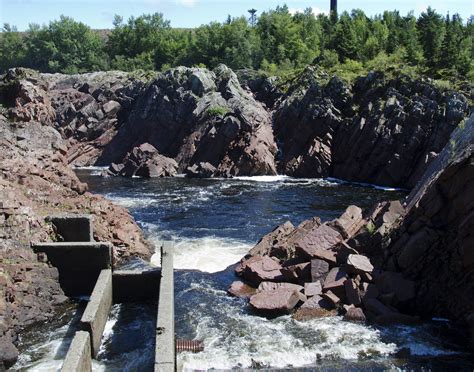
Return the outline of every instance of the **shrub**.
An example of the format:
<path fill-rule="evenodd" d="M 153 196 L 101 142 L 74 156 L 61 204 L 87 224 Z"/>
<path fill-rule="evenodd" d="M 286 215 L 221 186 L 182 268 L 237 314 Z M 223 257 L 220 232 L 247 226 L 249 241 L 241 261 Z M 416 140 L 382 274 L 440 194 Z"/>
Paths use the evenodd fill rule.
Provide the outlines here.
<path fill-rule="evenodd" d="M 224 107 L 220 106 L 211 106 L 213 107 L 209 107 L 206 112 L 210 116 L 223 116 L 228 113 L 228 109 Z"/>

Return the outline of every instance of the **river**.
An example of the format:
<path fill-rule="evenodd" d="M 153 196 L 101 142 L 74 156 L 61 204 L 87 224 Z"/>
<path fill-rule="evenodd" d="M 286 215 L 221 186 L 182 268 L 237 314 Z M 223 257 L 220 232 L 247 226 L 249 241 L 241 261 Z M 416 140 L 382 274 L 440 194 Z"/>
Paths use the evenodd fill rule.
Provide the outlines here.
<path fill-rule="evenodd" d="M 187 179 L 182 177 L 150 180 L 99 177 L 95 170 L 78 170 L 79 177 L 89 184 L 90 191 L 98 193 L 127 208 L 145 232 L 148 239 L 155 243 L 165 239 L 175 241 L 176 338 L 204 340 L 205 351 L 197 354 L 183 353 L 178 356 L 178 369 L 182 371 L 241 368 L 285 368 L 291 370 L 320 370 L 331 371 L 366 370 L 370 371 L 448 369 L 472 371 L 474 366 L 472 355 L 465 352 L 460 344 L 457 327 L 442 318 L 416 326 L 377 327 L 345 322 L 339 317 L 317 319 L 306 322 L 295 321 L 289 316 L 267 319 L 253 315 L 245 301 L 227 296 L 226 290 L 235 278 L 232 266 L 265 234 L 288 219 L 295 225 L 316 215 L 324 221 L 338 217 L 350 203 L 367 208 L 381 200 L 402 198 L 405 194 L 401 191 L 342 183 L 335 180 L 295 179 L 281 176 L 226 179 Z M 153 358 L 155 306 L 151 304 L 115 305 L 108 321 L 98 359 L 93 366 L 93 370 L 152 371 Z M 78 299 L 78 304 L 65 310 L 64 315 L 50 324 L 30 330 L 20 338 L 21 356 L 16 368 L 34 371 L 54 371 L 60 366 L 83 304 Z M 138 261 L 130 263 L 131 267 L 144 265 Z M 157 263 L 156 254 L 151 261 Z"/>

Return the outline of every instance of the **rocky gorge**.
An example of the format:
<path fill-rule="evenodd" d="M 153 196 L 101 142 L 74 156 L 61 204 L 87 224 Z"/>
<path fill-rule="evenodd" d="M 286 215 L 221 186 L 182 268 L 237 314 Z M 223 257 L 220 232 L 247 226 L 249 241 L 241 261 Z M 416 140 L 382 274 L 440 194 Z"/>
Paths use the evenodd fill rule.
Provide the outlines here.
<path fill-rule="evenodd" d="M 235 282 L 229 293 L 250 298 L 250 305 L 266 316 L 292 312 L 298 320 L 341 313 L 350 321 L 417 322 L 420 316 L 440 316 L 465 323 L 474 331 L 473 264 L 473 119 L 467 119 L 473 97 L 466 93 L 440 89 L 427 79 L 413 79 L 403 76 L 391 79 L 374 72 L 350 84 L 310 67 L 294 79 L 283 83 L 276 78 L 237 72 L 221 65 L 214 70 L 181 67 L 150 75 L 113 72 L 76 75 L 42 74 L 26 69 L 12 69 L 0 79 L 1 182 L 1 242 L 0 353 L 7 368 L 16 359 L 16 334 L 26 326 L 53 316 L 55 308 L 66 300 L 58 283 L 57 270 L 29 249 L 30 242 L 60 239 L 44 217 L 59 213 L 91 213 L 94 217 L 96 240 L 113 242 L 119 263 L 136 256 L 148 259 L 153 251 L 126 210 L 97 195 L 90 194 L 71 169 L 75 166 L 110 166 L 106 174 L 130 177 L 166 177 L 184 173 L 189 177 L 227 177 L 284 174 L 296 177 L 331 177 L 413 190 L 406 200 L 381 203 L 366 211 L 351 205 L 341 217 L 324 223 L 314 217 L 295 228 L 289 221 L 264 237 L 236 268 L 244 282 Z"/>

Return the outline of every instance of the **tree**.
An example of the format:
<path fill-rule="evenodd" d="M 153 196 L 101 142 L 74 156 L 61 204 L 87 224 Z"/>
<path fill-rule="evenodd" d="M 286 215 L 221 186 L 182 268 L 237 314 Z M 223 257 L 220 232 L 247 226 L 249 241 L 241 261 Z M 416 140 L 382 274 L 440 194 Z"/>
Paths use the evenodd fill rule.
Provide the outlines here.
<path fill-rule="evenodd" d="M 354 60 L 357 59 L 358 51 L 358 42 L 356 33 L 352 24 L 350 16 L 347 12 L 343 12 L 336 27 L 334 38 L 334 42 L 335 48 L 338 53 L 340 62 L 344 62 L 345 59 L 350 59 Z"/>
<path fill-rule="evenodd" d="M 21 66 L 24 64 L 24 60 L 26 52 L 25 45 L 23 40 L 16 28 L 6 23 L 3 27 L 0 36 L 0 72 L 4 72 L 9 68 L 15 66 Z"/>
<path fill-rule="evenodd" d="M 160 69 L 162 65 L 173 63 L 174 56 L 177 48 L 177 44 L 170 26 L 170 22 L 164 18 L 162 13 L 155 13 L 151 15 L 143 15 L 136 18 L 132 16 L 128 20 L 127 24 L 124 25 L 122 17 L 116 16 L 114 20 L 114 28 L 109 37 L 107 44 L 107 50 L 114 66 L 118 63 L 114 62 L 119 59 L 122 61 L 129 59 L 136 60 L 146 56 L 154 56 L 155 64 L 156 68 Z M 144 67 L 152 67 L 147 62 Z"/>
<path fill-rule="evenodd" d="M 30 25 L 25 41 L 27 47 L 27 51 L 25 59 L 25 66 L 48 72 L 56 72 L 73 73 L 102 70 L 107 68 L 107 64 L 105 56 L 103 52 L 103 42 L 98 34 L 93 32 L 88 26 L 69 17 L 61 16 L 59 20 L 50 22 L 48 26 L 40 27 L 37 25 Z"/>
<path fill-rule="evenodd" d="M 254 27 L 256 25 L 257 17 L 256 19 L 256 14 L 257 10 L 253 8 L 251 9 L 249 9 L 248 12 L 250 14 L 249 21 L 251 26 Z"/>
<path fill-rule="evenodd" d="M 444 24 L 442 16 L 430 7 L 428 7 L 427 11 L 422 13 L 419 18 L 417 24 L 419 39 L 423 50 L 424 56 L 429 67 L 433 68 L 437 65 L 440 53 L 441 45 L 444 33 Z"/>
<path fill-rule="evenodd" d="M 405 48 L 405 60 L 411 64 L 416 65 L 423 61 L 423 54 L 422 49 L 419 43 L 418 32 L 416 22 L 418 22 L 411 11 L 404 19 L 406 26 L 406 33 L 404 42 Z"/>

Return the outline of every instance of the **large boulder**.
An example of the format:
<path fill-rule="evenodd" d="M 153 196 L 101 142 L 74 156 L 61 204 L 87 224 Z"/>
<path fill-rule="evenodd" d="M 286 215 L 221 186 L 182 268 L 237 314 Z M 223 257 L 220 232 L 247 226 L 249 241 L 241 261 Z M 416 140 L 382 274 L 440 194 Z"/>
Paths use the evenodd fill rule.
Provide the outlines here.
<path fill-rule="evenodd" d="M 281 287 L 273 290 L 267 290 L 259 292 L 250 298 L 250 305 L 256 310 L 260 312 L 273 315 L 284 314 L 288 314 L 304 297 L 299 291 L 294 289 Z"/>
<path fill-rule="evenodd" d="M 336 230 L 326 224 L 324 224 L 314 228 L 296 242 L 296 254 L 310 259 L 315 258 L 319 258 L 327 261 L 334 264 L 336 261 L 335 253 L 329 250 L 334 247 L 343 240 L 342 235 Z"/>
<path fill-rule="evenodd" d="M 242 267 L 242 274 L 245 280 L 246 280 L 257 285 L 264 281 L 281 281 L 283 278 L 281 270 L 282 269 L 281 265 L 274 260 L 267 256 L 255 256 L 243 262 Z"/>
<path fill-rule="evenodd" d="M 243 298 L 248 299 L 253 295 L 256 293 L 256 289 L 241 281 L 234 281 L 229 288 L 228 291 L 229 294 L 235 297 Z"/>
<path fill-rule="evenodd" d="M 146 143 L 136 147 L 129 153 L 126 156 L 121 164 L 112 164 L 109 168 L 109 174 L 118 175 L 126 177 L 137 177 L 150 178 L 175 176 L 177 173 L 178 165 L 174 159 L 171 159 L 159 154 L 155 147 L 147 143 Z"/>

